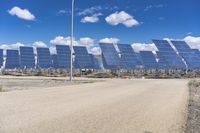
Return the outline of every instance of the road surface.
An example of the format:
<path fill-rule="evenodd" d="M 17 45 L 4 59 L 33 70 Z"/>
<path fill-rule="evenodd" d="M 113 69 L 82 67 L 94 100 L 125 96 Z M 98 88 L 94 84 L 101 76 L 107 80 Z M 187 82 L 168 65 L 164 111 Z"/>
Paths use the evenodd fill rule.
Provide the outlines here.
<path fill-rule="evenodd" d="M 149 80 L 137 79 L 133 80 L 113 79 L 102 82 L 98 82 L 89 84 L 85 84 L 68 86 L 63 86 L 43 88 L 26 90 L 14 91 L 0 93 L 0 133 L 173 133 L 178 133 L 182 132 L 186 121 L 187 102 L 188 96 L 188 90 L 187 86 L 188 80 L 167 79 L 159 80 Z"/>

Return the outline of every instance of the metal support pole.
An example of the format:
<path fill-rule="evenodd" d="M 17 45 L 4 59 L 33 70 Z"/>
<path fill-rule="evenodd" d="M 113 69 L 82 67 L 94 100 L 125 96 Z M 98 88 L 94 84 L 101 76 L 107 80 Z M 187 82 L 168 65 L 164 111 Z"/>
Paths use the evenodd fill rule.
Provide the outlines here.
<path fill-rule="evenodd" d="M 72 0 L 72 8 L 71 12 L 72 10 L 71 19 L 71 45 L 70 46 L 71 52 L 70 57 L 71 55 L 70 60 L 70 81 L 72 81 L 73 77 L 73 50 L 72 52 L 73 46 L 74 32 L 74 1 L 76 0 Z"/>

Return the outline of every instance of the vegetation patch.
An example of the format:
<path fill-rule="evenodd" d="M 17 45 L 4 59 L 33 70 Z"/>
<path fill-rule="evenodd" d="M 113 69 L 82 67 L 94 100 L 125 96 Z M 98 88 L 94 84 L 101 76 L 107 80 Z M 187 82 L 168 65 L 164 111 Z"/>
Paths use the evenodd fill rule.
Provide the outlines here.
<path fill-rule="evenodd" d="M 188 112 L 186 128 L 186 133 L 199 133 L 200 129 L 200 81 L 198 80 L 194 80 L 190 81 L 188 85 L 189 87 L 189 97 Z"/>
<path fill-rule="evenodd" d="M 3 86 L 0 86 L 0 93 L 2 92 L 6 92 L 8 91 L 4 89 Z"/>

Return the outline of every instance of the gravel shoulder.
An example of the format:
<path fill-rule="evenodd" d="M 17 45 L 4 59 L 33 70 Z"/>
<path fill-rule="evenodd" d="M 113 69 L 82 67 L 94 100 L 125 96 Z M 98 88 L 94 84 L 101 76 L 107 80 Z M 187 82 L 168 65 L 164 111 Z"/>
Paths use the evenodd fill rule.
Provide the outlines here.
<path fill-rule="evenodd" d="M 0 133 L 60 133 L 120 133 L 124 132 L 127 133 L 179 133 L 184 132 L 184 127 L 186 124 L 187 104 L 188 96 L 188 88 L 187 86 L 188 80 L 168 79 L 159 80 L 155 79 L 151 80 L 134 79 L 130 80 L 118 79 L 109 79 L 103 82 L 97 82 L 90 84 L 84 84 L 65 86 L 54 86 L 44 89 L 44 86 L 37 89 L 32 89 L 0 93 L 0 109 L 1 113 L 0 120 Z"/>

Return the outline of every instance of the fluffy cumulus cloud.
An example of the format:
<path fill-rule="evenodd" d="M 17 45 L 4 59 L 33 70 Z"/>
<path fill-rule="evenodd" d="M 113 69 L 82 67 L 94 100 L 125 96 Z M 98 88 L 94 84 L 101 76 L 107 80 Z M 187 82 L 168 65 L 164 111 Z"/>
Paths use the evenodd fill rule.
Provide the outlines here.
<path fill-rule="evenodd" d="M 98 41 L 101 43 L 110 43 L 117 44 L 120 40 L 117 38 L 104 38 Z"/>
<path fill-rule="evenodd" d="M 70 45 L 71 43 L 71 37 L 68 37 L 58 36 L 56 37 L 52 40 L 49 42 L 56 45 Z M 73 41 L 74 45 L 78 45 L 78 43 L 74 38 Z"/>
<path fill-rule="evenodd" d="M 106 17 L 105 19 L 108 24 L 115 26 L 121 24 L 125 25 L 127 27 L 131 27 L 136 26 L 140 24 L 135 18 L 134 20 L 134 17 L 124 11 L 120 11 L 122 12 L 116 12 Z"/>
<path fill-rule="evenodd" d="M 14 44 L 4 44 L 0 45 L 0 49 L 3 49 L 4 50 L 3 54 L 6 55 L 6 50 L 10 49 L 13 50 L 18 50 L 19 48 L 20 47 L 25 45 L 19 42 L 18 42 Z"/>
<path fill-rule="evenodd" d="M 187 42 L 190 46 L 192 48 L 196 49 L 200 49 L 200 37 L 186 36 L 183 40 Z"/>
<path fill-rule="evenodd" d="M 43 47 L 43 48 L 48 46 L 43 42 L 41 41 L 36 41 L 38 42 L 34 42 L 33 45 L 35 47 Z"/>
<path fill-rule="evenodd" d="M 99 22 L 99 16 L 103 15 L 101 14 L 103 13 L 97 13 L 91 16 L 86 16 L 83 18 L 81 20 L 82 23 L 94 23 Z"/>
<path fill-rule="evenodd" d="M 100 47 L 94 47 L 90 49 L 90 53 L 91 53 L 95 55 L 101 55 L 101 51 Z"/>
<path fill-rule="evenodd" d="M 155 45 L 156 44 L 150 43 L 152 44 L 140 43 L 133 43 L 132 46 L 135 52 L 144 51 L 158 51 L 158 50 Z"/>
<path fill-rule="evenodd" d="M 0 45 L 0 49 L 5 49 L 3 50 L 12 49 L 19 49 L 20 46 L 24 46 L 25 45 L 19 42 L 18 42 L 14 44 L 6 44 Z"/>
<path fill-rule="evenodd" d="M 16 6 L 14 7 L 8 11 L 9 14 L 15 16 L 19 17 L 18 18 L 30 21 L 32 21 L 36 19 L 34 15 L 27 9 L 22 9 L 19 7 Z"/>
<path fill-rule="evenodd" d="M 84 38 L 80 38 L 79 43 L 86 46 L 90 46 L 94 45 L 95 41 L 94 39 L 87 37 L 82 37 Z"/>
<path fill-rule="evenodd" d="M 51 46 L 49 49 L 51 54 L 54 55 L 52 54 L 57 54 L 56 47 Z"/>

